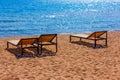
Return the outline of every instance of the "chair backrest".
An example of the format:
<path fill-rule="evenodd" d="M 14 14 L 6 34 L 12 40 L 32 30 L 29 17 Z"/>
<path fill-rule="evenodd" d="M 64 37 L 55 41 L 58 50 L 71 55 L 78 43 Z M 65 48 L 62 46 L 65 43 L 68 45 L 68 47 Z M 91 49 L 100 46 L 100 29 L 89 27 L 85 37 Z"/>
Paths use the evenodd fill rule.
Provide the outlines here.
<path fill-rule="evenodd" d="M 57 38 L 57 34 L 42 34 L 41 36 L 40 34 L 39 41 L 42 42 L 52 42 L 52 41 L 56 36 Z"/>
<path fill-rule="evenodd" d="M 104 34 L 105 33 L 107 33 L 107 31 L 97 31 L 99 32 L 94 32 L 91 34 L 89 34 L 91 35 L 87 37 L 89 38 L 98 38 Z"/>
<path fill-rule="evenodd" d="M 18 44 L 19 45 L 32 45 L 36 40 L 37 42 L 37 38 L 24 38 L 26 39 L 21 39 Z"/>

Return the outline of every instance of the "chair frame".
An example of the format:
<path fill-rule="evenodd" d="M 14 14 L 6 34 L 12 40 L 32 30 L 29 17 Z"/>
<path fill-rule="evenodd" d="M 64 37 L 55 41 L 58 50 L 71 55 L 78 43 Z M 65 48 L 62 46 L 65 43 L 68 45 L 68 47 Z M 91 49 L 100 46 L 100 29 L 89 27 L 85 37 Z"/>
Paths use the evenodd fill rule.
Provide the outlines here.
<path fill-rule="evenodd" d="M 55 45 L 56 49 L 55 53 L 56 52 L 58 51 L 57 46 L 58 45 L 57 40 L 57 34 L 41 34 L 43 35 L 40 35 L 39 39 L 38 37 L 38 43 L 37 43 L 41 49 L 41 53 L 39 54 L 42 54 L 42 50 L 43 46 L 50 45 Z M 41 38 L 45 36 L 52 36 L 53 35 L 53 38 L 49 41 L 42 41 Z M 43 43 L 45 42 L 49 42 L 49 44 Z M 54 38 L 55 40 L 53 43 Z"/>
<path fill-rule="evenodd" d="M 37 54 L 39 54 L 39 45 L 35 46 L 34 44 L 33 46 L 34 42 L 30 44 L 26 44 L 26 47 L 22 47 L 24 46 L 23 42 L 24 40 L 28 40 L 35 39 L 36 42 L 37 40 L 37 38 L 23 38 L 22 40 L 21 38 L 17 45 L 14 44 L 8 41 L 7 42 L 7 50 L 9 48 L 9 44 L 10 44 L 17 47 L 17 49 L 18 47 L 21 52 L 21 55 L 23 55 L 23 52 L 25 48 L 37 48 Z M 27 46 L 27 45 L 32 45 L 28 47 Z"/>
<path fill-rule="evenodd" d="M 107 47 L 108 46 L 107 42 L 108 44 L 107 39 L 108 41 L 107 31 L 96 31 L 98 32 L 94 32 L 87 37 L 88 38 L 83 37 L 70 35 L 70 42 L 72 42 L 72 37 L 80 38 L 80 42 L 82 39 L 87 39 L 95 41 L 94 42 L 94 48 L 96 48 L 97 42 L 99 40 L 105 40 L 105 46 Z M 101 35 L 97 36 L 97 33 L 103 33 Z M 105 38 L 101 37 L 104 33 L 105 34 Z M 92 35 L 92 39 L 91 37 Z"/>

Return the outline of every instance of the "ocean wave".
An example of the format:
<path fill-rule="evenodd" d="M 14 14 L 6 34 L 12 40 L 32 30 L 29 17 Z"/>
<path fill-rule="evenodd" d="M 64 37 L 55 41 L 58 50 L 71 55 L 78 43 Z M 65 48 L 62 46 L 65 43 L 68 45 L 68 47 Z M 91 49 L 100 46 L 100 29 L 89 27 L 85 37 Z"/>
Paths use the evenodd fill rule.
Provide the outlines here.
<path fill-rule="evenodd" d="M 62 17 L 66 16 L 63 14 L 52 14 L 48 15 L 44 15 L 41 17 L 46 18 L 53 18 Z"/>
<path fill-rule="evenodd" d="M 97 12 L 100 10 L 94 9 L 86 9 L 85 11 Z"/>

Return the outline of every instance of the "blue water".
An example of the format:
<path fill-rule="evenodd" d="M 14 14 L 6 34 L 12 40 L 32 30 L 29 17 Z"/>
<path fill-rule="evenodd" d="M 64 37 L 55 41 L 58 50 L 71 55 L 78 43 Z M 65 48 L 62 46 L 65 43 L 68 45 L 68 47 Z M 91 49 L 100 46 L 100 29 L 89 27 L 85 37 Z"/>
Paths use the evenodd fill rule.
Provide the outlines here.
<path fill-rule="evenodd" d="M 22 36 L 37 35 L 51 33 L 65 34 L 66 33 L 78 33 L 94 31 L 102 30 L 106 30 L 110 31 L 115 30 L 120 30 L 120 2 L 92 2 L 88 3 L 84 2 L 76 2 L 78 3 L 72 2 L 64 2 L 66 1 L 61 2 L 57 0 L 0 0 L 0 37 Z"/>

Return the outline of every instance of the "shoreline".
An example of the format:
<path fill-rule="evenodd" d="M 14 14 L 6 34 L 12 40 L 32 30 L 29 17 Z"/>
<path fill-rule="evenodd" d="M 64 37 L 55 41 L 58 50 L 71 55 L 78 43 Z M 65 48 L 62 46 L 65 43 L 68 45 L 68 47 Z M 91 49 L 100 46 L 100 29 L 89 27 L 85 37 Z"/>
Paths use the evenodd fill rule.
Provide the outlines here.
<path fill-rule="evenodd" d="M 4 37 L 0 37 L 0 39 L 8 38 L 12 38 L 19 37 L 17 38 L 22 37 L 31 37 L 31 35 L 27 35 L 23 36 L 16 36 Z M 68 35 L 73 34 L 75 33 L 60 33 L 57 35 Z M 107 31 L 110 32 L 120 32 L 120 30 L 110 30 L 112 31 Z M 38 35 L 32 35 L 33 37 L 36 36 L 40 36 Z M 77 34 L 76 32 L 75 34 Z M 83 31 L 83 33 L 84 33 L 84 32 Z M 85 33 L 86 33 L 86 32 L 85 31 Z M 78 34 L 79 34 L 79 33 L 78 32 Z"/>
<path fill-rule="evenodd" d="M 6 41 L 9 40 L 18 39 L 23 38 L 28 36 L 20 36 L 14 37 L 0 38 L 0 55 L 1 53 L 0 60 L 0 79 L 3 80 L 114 80 L 119 80 L 120 78 L 120 67 L 119 69 L 120 63 L 120 30 L 118 31 L 112 31 L 108 32 L 108 48 L 100 48 L 94 49 L 90 47 L 92 46 L 86 43 L 82 44 L 78 44 L 70 43 L 69 40 L 69 34 L 59 34 L 58 37 L 58 52 L 54 55 L 51 56 L 51 53 L 45 53 L 41 54 L 44 56 L 35 56 L 34 50 L 33 49 L 33 54 L 29 53 L 30 54 L 25 53 L 23 57 L 16 57 L 19 55 L 19 51 L 16 48 L 12 49 L 13 52 L 6 50 Z M 49 51 L 54 51 L 54 47 L 52 46 L 48 46 L 50 47 L 45 46 L 44 49 L 45 50 Z M 97 43 L 100 44 L 104 44 L 104 41 L 101 41 Z M 94 43 L 90 41 L 88 39 L 87 42 Z"/>

